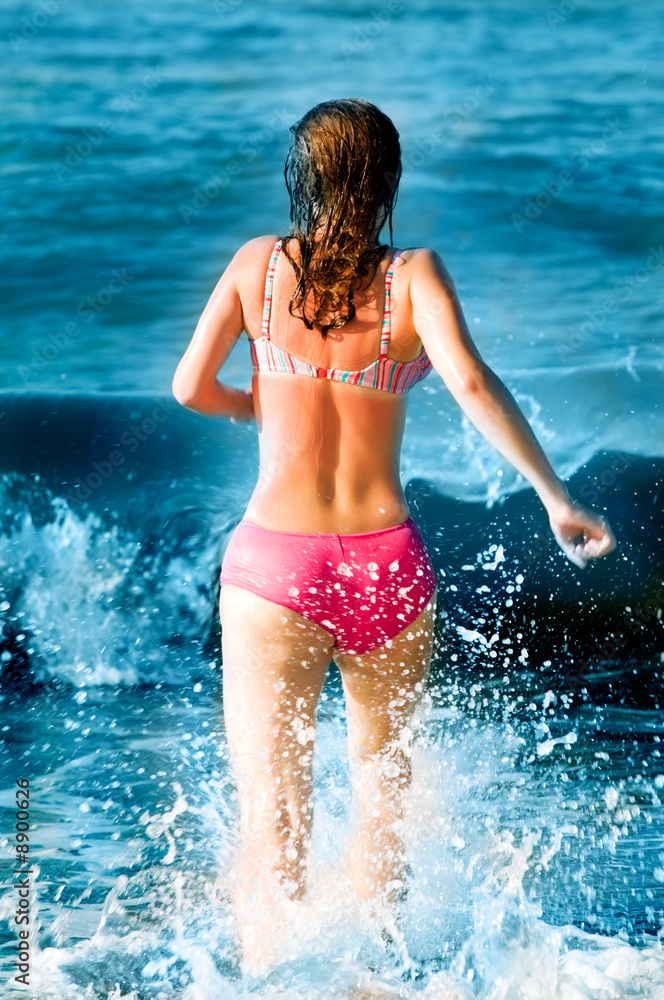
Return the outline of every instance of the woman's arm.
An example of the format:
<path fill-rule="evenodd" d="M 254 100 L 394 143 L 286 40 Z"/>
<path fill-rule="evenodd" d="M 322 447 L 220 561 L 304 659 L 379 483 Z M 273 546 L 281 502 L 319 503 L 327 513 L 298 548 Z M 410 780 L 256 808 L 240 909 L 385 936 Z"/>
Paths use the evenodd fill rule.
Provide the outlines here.
<path fill-rule="evenodd" d="M 185 407 L 210 415 L 229 416 L 238 422 L 255 418 L 251 390 L 245 391 L 221 384 L 216 377 L 244 328 L 242 309 L 237 280 L 241 268 L 247 265 L 248 252 L 246 243 L 236 254 L 219 280 L 199 320 L 190 343 L 178 365 L 173 378 L 172 389 L 175 398 Z"/>
<path fill-rule="evenodd" d="M 529 425 L 508 389 L 482 359 L 470 335 L 451 279 L 438 254 L 428 249 L 420 249 L 413 255 L 410 294 L 415 328 L 433 365 L 454 397 L 472 422 L 484 436 L 534 487 L 548 513 L 552 529 L 558 543 L 570 560 L 583 568 L 589 559 L 603 555 L 617 547 L 610 527 L 605 519 L 572 500 L 565 485 L 555 473 Z"/>

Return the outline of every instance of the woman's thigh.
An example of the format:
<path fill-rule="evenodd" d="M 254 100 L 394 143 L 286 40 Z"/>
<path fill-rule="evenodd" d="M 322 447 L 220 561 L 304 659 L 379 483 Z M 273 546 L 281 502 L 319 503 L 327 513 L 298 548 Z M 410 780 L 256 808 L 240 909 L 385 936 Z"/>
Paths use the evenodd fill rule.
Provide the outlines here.
<path fill-rule="evenodd" d="M 351 761 L 388 751 L 400 738 L 420 700 L 432 655 L 437 591 L 435 591 L 420 614 L 392 640 L 362 655 L 346 655 L 335 653 L 334 658 L 340 670 L 346 699 L 349 751 Z"/>
<path fill-rule="evenodd" d="M 332 656 L 333 636 L 326 630 L 293 611 L 235 585 L 223 584 L 220 593 L 220 615 L 222 630 L 223 688 L 225 724 L 228 742 L 240 790 L 264 777 L 273 779 L 291 768 L 294 755 L 300 760 L 307 749 L 313 748 L 316 706 Z"/>

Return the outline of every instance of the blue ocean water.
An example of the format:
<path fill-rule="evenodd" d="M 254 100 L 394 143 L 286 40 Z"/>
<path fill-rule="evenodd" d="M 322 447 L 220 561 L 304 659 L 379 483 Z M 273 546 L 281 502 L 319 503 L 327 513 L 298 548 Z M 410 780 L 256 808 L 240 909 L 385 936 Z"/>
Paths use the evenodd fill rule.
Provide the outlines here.
<path fill-rule="evenodd" d="M 662 2 L 618 0 L 403 2 L 211 0 L 86 4 L 79 0 L 40 0 L 0 7 L 0 90 L 4 105 L 0 371 L 1 494 L 0 567 L 3 838 L 12 849 L 14 782 L 28 776 L 34 793 L 33 996 L 57 998 L 398 997 L 566 1000 L 664 996 L 664 832 L 660 656 L 662 652 L 661 474 L 652 472 L 663 455 L 662 213 Z M 364 96 L 391 115 L 402 137 L 404 172 L 393 228 L 396 246 L 432 245 L 447 262 L 481 353 L 513 391 L 561 475 L 572 476 L 584 498 L 615 507 L 625 539 L 611 586 L 584 585 L 549 551 L 529 559 L 494 532 L 503 512 L 518 509 L 522 480 L 467 423 L 435 373 L 411 394 L 403 461 L 404 481 L 418 479 L 413 507 L 432 519 L 428 497 L 458 502 L 459 545 L 450 552 L 438 666 L 417 743 L 410 833 L 415 872 L 397 975 L 349 897 L 340 866 L 350 807 L 340 691 L 334 674 L 321 704 L 316 786 L 316 847 L 311 901 L 292 916 L 283 964 L 263 983 L 241 977 L 229 893 L 236 839 L 236 801 L 224 744 L 215 583 L 223 544 L 255 482 L 255 431 L 181 412 L 169 394 L 172 374 L 219 275 L 239 245 L 253 236 L 286 229 L 289 209 L 281 170 L 292 123 L 318 100 Z M 16 891 L 7 875 L 0 899 L 3 979 L 11 996 Z M 248 345 L 240 340 L 223 375 L 243 387 L 250 377 Z M 572 683 L 568 659 L 572 633 L 593 671 Z M 556 585 L 540 586 L 544 561 L 571 602 L 566 633 Z M 630 642 L 613 641 L 599 614 L 611 606 Z M 106 471 L 112 449 L 121 450 L 122 468 Z M 488 505 L 498 519 L 477 527 Z"/>

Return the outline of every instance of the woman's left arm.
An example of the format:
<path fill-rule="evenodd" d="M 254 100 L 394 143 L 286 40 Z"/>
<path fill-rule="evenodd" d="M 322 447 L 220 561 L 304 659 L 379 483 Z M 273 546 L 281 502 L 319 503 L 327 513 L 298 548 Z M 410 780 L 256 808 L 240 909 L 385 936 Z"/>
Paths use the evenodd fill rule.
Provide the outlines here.
<path fill-rule="evenodd" d="M 175 397 L 183 406 L 204 414 L 230 417 L 237 421 L 245 421 L 255 419 L 252 390 L 245 391 L 221 384 L 216 376 L 230 354 L 244 327 L 242 308 L 237 279 L 246 255 L 243 246 L 235 255 L 219 280 L 199 320 L 191 341 L 177 367 L 172 382 L 172 390 Z"/>
<path fill-rule="evenodd" d="M 467 416 L 484 436 L 531 484 L 538 494 L 549 516 L 550 525 L 558 544 L 572 562 L 582 568 L 592 559 L 605 555 L 616 548 L 616 540 L 606 519 L 572 500 L 565 485 L 554 471 L 528 422 L 508 389 L 482 359 L 470 334 L 451 278 L 438 254 L 422 247 L 413 256 L 410 294 L 415 328 L 433 365 Z"/>

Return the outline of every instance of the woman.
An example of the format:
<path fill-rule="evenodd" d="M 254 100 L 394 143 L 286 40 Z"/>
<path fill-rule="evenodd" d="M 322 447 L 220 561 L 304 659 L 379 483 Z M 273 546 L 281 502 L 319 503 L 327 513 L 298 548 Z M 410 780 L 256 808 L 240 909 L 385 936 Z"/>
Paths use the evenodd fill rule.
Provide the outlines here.
<path fill-rule="evenodd" d="M 606 520 L 572 501 L 510 394 L 481 358 L 469 334 L 451 279 L 437 253 L 424 247 L 400 251 L 377 240 L 392 214 L 401 171 L 399 136 L 390 119 L 366 100 L 346 99 L 318 104 L 291 129 L 294 135 L 284 171 L 291 200 L 292 233 L 283 238 L 271 235 L 251 240 L 238 250 L 213 292 L 173 379 L 173 392 L 180 403 L 199 412 L 258 422 L 261 471 L 244 517 L 231 538 L 223 560 L 220 593 L 226 731 L 240 798 L 241 842 L 236 903 L 245 963 L 254 972 L 267 966 L 273 954 L 269 903 L 303 897 L 311 826 L 311 775 L 316 706 L 331 658 L 339 666 L 347 705 L 348 739 L 357 814 L 348 852 L 348 872 L 356 892 L 379 910 L 398 899 L 404 880 L 403 842 L 398 828 L 409 778 L 408 723 L 419 702 L 431 655 L 436 596 L 436 574 L 407 506 L 398 475 L 407 390 L 434 368 L 475 426 L 533 484 L 547 511 L 556 540 L 578 567 L 616 547 Z M 244 329 L 250 341 L 254 371 L 251 392 L 222 385 L 215 377 Z"/>

